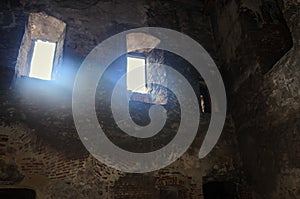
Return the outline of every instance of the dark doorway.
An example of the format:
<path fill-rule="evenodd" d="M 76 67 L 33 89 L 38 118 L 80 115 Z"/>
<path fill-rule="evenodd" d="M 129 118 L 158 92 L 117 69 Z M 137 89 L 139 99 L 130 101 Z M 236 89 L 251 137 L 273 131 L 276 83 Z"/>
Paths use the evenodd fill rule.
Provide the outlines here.
<path fill-rule="evenodd" d="M 3 199 L 35 199 L 36 197 L 36 195 L 35 191 L 28 189 L 0 189 L 0 198 Z"/>
<path fill-rule="evenodd" d="M 203 189 L 204 199 L 238 199 L 238 194 L 237 185 L 233 183 L 229 182 L 209 182 L 203 185 Z"/>

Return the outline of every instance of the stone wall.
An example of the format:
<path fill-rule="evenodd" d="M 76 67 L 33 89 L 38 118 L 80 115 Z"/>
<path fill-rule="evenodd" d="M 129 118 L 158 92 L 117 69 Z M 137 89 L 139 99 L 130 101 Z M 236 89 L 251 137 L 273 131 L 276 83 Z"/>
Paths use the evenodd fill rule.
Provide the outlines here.
<path fill-rule="evenodd" d="M 214 4 L 214 8 L 211 12 L 212 18 L 212 24 L 221 60 L 223 64 L 222 69 L 223 75 L 226 76 L 227 87 L 231 90 L 237 90 L 240 86 L 251 74 L 257 73 L 266 74 L 273 66 L 292 46 L 292 39 L 289 31 L 276 0 L 244 0 L 240 1 L 236 0 L 231 0 L 227 1 L 219 0 Z"/>
<path fill-rule="evenodd" d="M 26 188 L 35 190 L 37 194 L 37 198 L 53 198 L 57 199 L 62 198 L 121 198 L 163 198 L 160 194 L 160 190 L 172 190 L 178 194 L 178 198 L 185 198 L 194 199 L 203 198 L 202 185 L 204 177 L 206 181 L 229 181 L 236 184 L 239 184 L 239 188 L 247 189 L 241 168 L 241 161 L 237 152 L 237 141 L 234 134 L 234 127 L 230 118 L 228 118 L 226 127 L 216 147 L 208 157 L 200 161 L 197 156 L 199 148 L 203 135 L 202 130 L 206 130 L 210 116 L 207 115 L 202 117 L 202 121 L 200 125 L 201 131 L 193 145 L 181 158 L 169 166 L 161 170 L 145 174 L 126 174 L 110 168 L 99 162 L 88 154 L 80 157 L 71 157 L 63 151 L 57 149 L 38 137 L 36 134 L 41 133 L 38 129 L 34 131 L 26 125 L 22 124 L 6 125 L 1 125 L 0 142 L 1 151 L 0 178 L 0 188 Z"/>
<path fill-rule="evenodd" d="M 203 2 L 191 1 L 186 2 L 180 1 L 158 1 L 143 0 L 139 1 L 133 0 L 129 1 L 95 0 L 85 0 L 80 2 L 53 0 L 30 1 L 30 0 L 21 1 L 17 0 L 6 0 L 1 2 L 0 7 L 2 11 L 0 14 L 0 32 L 4 42 L 0 46 L 0 62 L 2 74 L 7 73 L 3 78 L 7 78 L 8 82 L 11 78 L 11 70 L 14 70 L 19 49 L 28 17 L 30 12 L 42 12 L 61 20 L 67 24 L 66 41 L 65 46 L 63 67 L 61 73 L 61 78 L 67 86 L 71 85 L 76 72 L 84 57 L 97 45 L 102 41 L 115 34 L 128 29 L 147 26 L 155 26 L 173 29 L 187 34 L 197 41 L 215 58 L 215 50 L 209 17 L 203 14 L 204 5 Z"/>
<path fill-rule="evenodd" d="M 300 197 L 299 164 L 299 109 L 299 87 L 300 83 L 299 74 L 299 1 L 236 1 L 217 1 L 215 13 L 219 13 L 215 18 L 214 24 L 222 55 L 226 73 L 231 75 L 239 67 L 240 80 L 231 83 L 234 89 L 231 93 L 231 107 L 239 141 L 241 154 L 248 181 L 253 191 L 253 197 L 259 199 L 282 199 L 295 199 Z M 294 44 L 289 51 L 292 40 Z M 225 76 L 225 81 L 231 76 Z M 250 39 L 251 43 L 247 43 Z"/>
<path fill-rule="evenodd" d="M 198 199 L 203 197 L 202 183 L 213 181 L 229 181 L 241 188 L 241 197 L 247 198 L 247 187 L 241 167 L 242 163 L 239 156 L 235 134 L 235 127 L 229 114 L 225 129 L 215 149 L 205 159 L 199 160 L 197 155 L 210 118 L 209 112 L 202 115 L 198 135 L 193 145 L 181 158 L 171 165 L 159 171 L 140 175 L 123 173 L 107 167 L 90 156 L 79 139 L 73 121 L 71 107 L 72 84 L 75 74 L 83 59 L 97 44 L 114 34 L 134 27 L 151 26 L 156 26 L 174 29 L 187 34 L 204 46 L 213 58 L 217 60 L 209 16 L 205 15 L 203 2 L 195 1 L 163 1 L 133 0 L 129 1 L 95 0 L 74 1 L 68 0 L 37 1 L 27 0 L 23 1 L 13 0 L 7 0 L 0 3 L 1 8 L 0 19 L 1 26 L 0 57 L 2 88 L 0 95 L 0 120 L 1 124 L 0 135 L 0 188 L 13 187 L 29 188 L 37 191 L 37 198 L 103 198 L 107 199 L 114 198 L 165 198 L 167 193 L 171 193 L 180 198 Z M 56 81 L 50 84 L 36 80 L 23 78 L 18 80 L 12 90 L 8 90 L 14 72 L 14 68 L 29 12 L 44 12 L 61 20 L 67 24 L 64 58 L 62 69 Z M 121 136 L 116 136 L 119 131 L 116 127 L 109 109 L 110 105 L 109 92 L 113 85 L 107 80 L 112 76 L 107 76 L 103 80 L 104 89 L 98 88 L 99 100 L 97 106 L 98 119 L 109 135 L 116 140 L 116 143 L 130 150 L 141 150 L 156 148 L 168 143 L 170 136 L 159 143 L 154 140 L 146 145 L 141 142 L 133 142 Z M 188 79 L 198 95 L 205 89 L 205 85 L 193 68 L 184 61 L 166 53 L 164 57 L 165 63 L 174 67 Z M 170 120 L 162 131 L 167 135 L 171 135 L 176 132 L 179 120 L 178 116 L 179 108 L 175 97 L 170 96 L 170 100 L 165 106 L 169 111 Z M 132 115 L 135 122 L 142 125 L 149 123 L 148 111 L 151 104 L 131 102 Z M 209 98 L 207 92 L 205 96 L 207 103 L 206 109 L 209 110 Z"/>

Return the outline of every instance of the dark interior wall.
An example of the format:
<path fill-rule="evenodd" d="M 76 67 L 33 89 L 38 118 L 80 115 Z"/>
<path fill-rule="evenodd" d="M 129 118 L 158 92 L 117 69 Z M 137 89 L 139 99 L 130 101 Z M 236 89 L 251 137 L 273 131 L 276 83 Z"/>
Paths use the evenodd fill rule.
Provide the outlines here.
<path fill-rule="evenodd" d="M 299 99 L 300 95 L 299 90 L 300 81 L 299 54 L 299 1 L 264 1 L 230 0 L 228 1 L 216 1 L 215 9 L 212 13 L 213 25 L 224 66 L 225 81 L 229 83 L 228 78 L 233 80 L 229 85 L 231 89 L 230 98 L 231 106 L 236 127 L 244 166 L 248 181 L 253 188 L 253 196 L 260 199 L 279 198 L 295 199 L 300 197 L 300 183 L 299 179 L 300 169 L 299 148 L 300 144 L 299 129 Z"/>
<path fill-rule="evenodd" d="M 245 185 L 238 151 L 234 125 L 229 114 L 225 127 L 217 146 L 207 158 L 200 160 L 197 155 L 210 119 L 210 114 L 202 114 L 200 124 L 199 132 L 194 144 L 184 156 L 168 167 L 159 171 L 143 175 L 127 174 L 117 171 L 102 164 L 92 157 L 82 145 L 79 139 L 73 122 L 71 104 L 71 92 L 72 84 L 75 74 L 83 59 L 96 45 L 113 34 L 135 27 L 150 26 L 156 26 L 170 28 L 187 34 L 200 43 L 212 56 L 217 61 L 216 53 L 209 16 L 204 14 L 204 1 L 189 0 L 149 1 L 134 0 L 130 1 L 90 0 L 81 1 L 61 0 L 44 1 L 26 0 L 22 1 L 14 0 L 1 1 L 1 34 L 0 47 L 1 79 L 5 84 L 0 94 L 1 105 L 0 120 L 0 187 L 28 187 L 37 191 L 37 198 L 144 198 L 157 198 L 161 191 L 161 198 L 175 195 L 185 198 L 203 198 L 202 187 L 202 177 L 206 176 L 237 183 Z M 58 81 L 52 84 L 36 80 L 20 79 L 12 90 L 7 89 L 11 80 L 26 21 L 30 12 L 44 12 L 66 22 L 67 26 L 65 47 L 61 78 L 65 85 Z M 166 63 L 176 67 L 190 82 L 197 90 L 199 85 L 199 75 L 181 62 L 174 63 L 173 57 L 166 58 Z M 133 103 L 133 115 L 144 123 L 149 121 L 147 110 L 150 104 L 140 103 Z M 105 129 L 110 135 L 116 135 L 117 130 L 111 120 L 111 115 L 104 110 L 109 105 L 99 103 L 100 113 L 105 121 L 110 124 Z M 165 132 L 172 133 L 178 128 L 178 118 L 166 124 Z M 127 143 L 127 148 L 149 147 L 141 143 Z M 122 144 L 126 143 L 126 139 L 116 139 Z M 155 141 L 149 144 L 158 145 Z M 177 112 L 176 106 L 173 110 Z M 149 183 L 138 183 L 144 181 Z"/>
<path fill-rule="evenodd" d="M 292 46 L 292 39 L 289 31 L 276 0 L 259 0 L 255 1 L 245 0 L 237 1 L 233 0 L 225 1 L 220 0 L 216 2 L 212 12 L 212 22 L 218 49 L 224 64 L 223 71 L 228 77 L 227 83 L 231 90 L 238 90 L 239 86 L 252 74 L 255 73 L 266 74 L 273 66 Z"/>
<path fill-rule="evenodd" d="M 2 101 L 9 101 L 2 105 L 2 111 L 0 115 L 5 124 L 21 122 L 25 123 L 33 129 L 40 129 L 44 134 L 37 134 L 47 140 L 52 146 L 60 149 L 69 148 L 68 153 L 73 151 L 74 146 L 81 145 L 72 121 L 71 104 L 71 96 L 74 77 L 76 72 L 85 56 L 98 44 L 105 39 L 112 35 L 131 28 L 147 26 L 156 26 L 173 29 L 187 34 L 204 46 L 213 57 L 216 57 L 215 49 L 209 16 L 204 15 L 204 2 L 192 1 L 130 1 L 126 2 L 122 1 L 110 1 L 88 0 L 80 2 L 52 0 L 53 1 L 30 1 L 6 0 L 1 2 L 2 16 L 0 32 L 2 37 L 0 48 L 1 81 L 3 81 Z M 67 23 L 67 28 L 63 63 L 60 72 L 60 77 L 54 85 L 32 80 L 20 80 L 14 91 L 8 91 L 7 89 L 12 80 L 14 68 L 29 12 L 43 12 L 62 20 Z M 199 95 L 199 75 L 184 64 L 174 61 L 173 56 L 165 60 L 166 64 L 176 66 L 178 71 L 187 77 Z M 9 111 L 12 106 L 17 111 L 11 118 Z M 77 155 L 84 154 L 82 147 L 78 146 L 75 154 L 80 151 Z M 71 133 L 62 133 L 67 131 Z M 51 124 L 55 124 L 50 128 Z M 57 142 L 65 144 L 57 144 Z"/>
<path fill-rule="evenodd" d="M 132 198 L 150 198 L 157 199 L 161 190 L 163 190 L 161 196 L 169 196 L 169 193 L 176 194 L 185 198 L 203 198 L 202 187 L 202 176 L 207 176 L 205 182 L 220 181 L 226 181 L 238 184 L 242 187 L 246 187 L 245 180 L 241 167 L 241 161 L 238 154 L 237 143 L 235 136 L 235 131 L 232 119 L 228 118 L 222 135 L 215 149 L 205 159 L 199 159 L 197 155 L 202 138 L 209 122 L 209 115 L 202 115 L 199 131 L 198 135 L 194 143 L 187 152 L 182 157 L 172 164 L 165 168 L 157 171 L 144 174 L 129 174 L 121 172 L 109 167 L 98 161 L 87 153 L 83 154 L 81 152 L 80 145 L 73 143 L 73 147 L 69 144 L 71 137 L 67 138 L 72 132 L 65 129 L 57 133 L 65 134 L 64 142 L 58 141 L 59 135 L 53 135 L 52 140 L 44 139 L 40 138 L 41 134 L 47 134 L 47 131 L 41 129 L 28 127 L 24 121 L 17 124 L 6 124 L 0 126 L 0 175 L 0 188 L 29 188 L 36 191 L 38 199 L 51 198 L 76 198 L 80 199 L 84 198 L 88 199 L 95 198 L 117 198 L 121 199 Z M 167 126 L 164 132 L 173 132 L 173 126 Z M 131 144 L 129 147 L 135 146 L 135 149 L 140 148 L 140 143 Z M 12 108 L 10 110 L 13 115 L 17 114 L 16 110 Z M 113 133 L 108 127 L 106 132 Z M 118 139 L 119 142 L 127 140 Z M 55 143 L 60 146 L 53 145 Z"/>
<path fill-rule="evenodd" d="M 209 12 L 203 1 L 189 0 L 156 1 L 152 0 L 113 1 L 107 0 L 87 0 L 83 1 L 63 0 L 2 0 L 0 4 L 0 59 L 1 79 L 4 90 L 1 90 L 0 137 L 0 186 L 29 186 L 37 191 L 38 199 L 46 195 L 50 198 L 111 198 L 115 197 L 124 198 L 158 197 L 160 188 L 161 196 L 170 197 L 181 195 L 185 198 L 203 198 L 202 177 L 207 176 L 210 181 L 230 181 L 244 185 L 245 179 L 243 174 L 235 137 L 236 128 L 248 183 L 253 187 L 253 198 L 261 199 L 280 198 L 294 199 L 300 197 L 299 146 L 299 87 L 300 83 L 299 64 L 299 3 L 295 0 L 227 0 L 216 0 L 210 10 L 212 20 L 203 11 Z M 81 144 L 72 120 L 71 105 L 71 89 L 74 76 L 84 57 L 99 43 L 114 34 L 133 27 L 156 26 L 174 29 L 187 34 L 200 43 L 208 51 L 218 64 L 228 89 L 230 108 L 234 121 L 229 114 L 223 133 L 217 146 L 205 160 L 197 159 L 197 153 L 203 137 L 203 133 L 209 122 L 209 114 L 205 114 L 201 121 L 201 129 L 193 147 L 177 162 L 165 169 L 146 177 L 121 173 L 109 168 L 93 159 Z M 65 85 L 38 84 L 34 81 L 22 81 L 16 89 L 11 91 L 7 90 L 11 81 L 18 52 L 29 12 L 44 12 L 67 22 L 67 28 L 64 59 L 61 76 Z M 190 79 L 192 84 L 197 86 L 200 78 L 195 78 L 194 71 L 179 65 L 178 70 Z M 149 106 L 143 104 L 136 109 L 137 118 L 145 120 L 140 114 Z M 170 122 L 165 131 L 172 133 L 178 124 Z M 134 188 L 140 179 L 151 183 L 149 190 L 146 183 L 139 184 L 139 189 Z M 105 119 L 109 120 L 109 115 L 101 111 Z M 112 128 L 107 129 L 113 135 L 116 131 Z M 27 82 L 35 87 L 26 87 Z M 171 59 L 167 63 L 173 64 Z"/>

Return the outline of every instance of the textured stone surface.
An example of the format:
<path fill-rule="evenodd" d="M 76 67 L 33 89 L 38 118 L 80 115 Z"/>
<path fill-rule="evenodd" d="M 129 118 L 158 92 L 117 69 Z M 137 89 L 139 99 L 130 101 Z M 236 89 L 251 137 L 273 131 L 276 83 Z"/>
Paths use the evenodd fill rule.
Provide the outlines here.
<path fill-rule="evenodd" d="M 231 98 L 233 114 L 237 132 L 243 164 L 246 172 L 247 179 L 253 190 L 253 197 L 258 199 L 281 198 L 292 199 L 300 197 L 299 166 L 299 120 L 300 75 L 299 60 L 299 1 L 282 1 L 277 6 L 276 1 L 234 1 L 230 1 L 220 10 L 227 18 L 223 18 L 224 23 L 219 24 L 219 32 L 216 37 L 221 38 L 225 35 L 229 35 L 224 41 L 227 45 L 222 44 L 222 38 L 220 43 L 226 64 L 227 70 L 234 70 L 235 65 L 230 64 L 232 60 L 238 60 L 237 64 L 245 69 L 239 77 L 243 80 L 239 82 L 237 78 L 234 79 L 235 83 Z M 280 10 L 281 7 L 287 26 L 291 32 L 291 37 L 286 31 L 282 16 L 278 14 Z M 293 40 L 293 47 L 286 53 L 290 44 L 290 36 Z M 243 41 L 252 38 L 258 41 L 252 40 L 250 46 Z M 233 26 L 229 29 L 227 25 L 230 20 Z M 262 36 L 268 38 L 268 42 L 263 41 Z M 229 34 L 224 34 L 224 29 L 229 30 Z M 258 57 L 266 57 L 266 62 Z M 244 46 L 237 52 L 238 46 Z M 260 33 L 261 37 L 252 35 Z M 276 31 L 269 32 L 273 27 Z M 274 34 L 281 34 L 280 38 Z M 246 16 L 252 13 L 252 17 Z M 285 55 L 277 62 L 282 55 Z M 239 15 L 230 15 L 234 13 Z"/>
<path fill-rule="evenodd" d="M 70 157 L 64 152 L 53 147 L 44 140 L 40 140 L 36 135 L 35 131 L 23 125 L 16 124 L 12 127 L 5 126 L 1 126 L 1 144 L 3 151 L 0 157 L 6 159 L 11 164 L 5 168 L 11 168 L 9 172 L 4 172 L 6 176 L 1 175 L 0 188 L 4 185 L 8 184 L 12 187 L 24 187 L 32 189 L 37 192 L 37 198 L 129 198 L 159 198 L 159 194 L 160 190 L 173 190 L 179 196 L 192 199 L 203 198 L 202 187 L 202 177 L 206 175 L 206 179 L 221 181 L 230 181 L 245 186 L 245 182 L 242 178 L 241 163 L 237 149 L 237 141 L 234 134 L 234 127 L 230 118 L 228 118 L 226 127 L 218 144 L 211 154 L 203 160 L 199 160 L 197 156 L 203 135 L 200 131 L 194 144 L 185 155 L 169 166 L 161 170 L 145 174 L 126 174 L 107 167 L 93 158 L 89 155 L 78 157 Z M 209 116 L 207 115 L 202 120 L 200 129 L 205 130 L 208 124 Z M 1 164 L 1 169 L 4 168 L 6 164 Z M 7 177 L 8 173 L 13 175 Z"/>
<path fill-rule="evenodd" d="M 20 48 L 16 65 L 15 68 L 17 76 L 29 76 L 30 67 L 30 63 L 33 55 L 32 56 L 33 51 L 31 49 L 34 44 L 35 40 L 41 40 L 56 43 L 55 55 L 53 62 L 53 68 L 52 79 L 55 79 L 55 75 L 57 73 L 57 69 L 60 65 L 62 61 L 63 50 L 65 35 L 66 27 L 65 23 L 53 17 L 47 15 L 43 13 L 31 13 L 25 28 L 25 31 Z"/>
<path fill-rule="evenodd" d="M 8 43 L 0 42 L 0 54 L 3 82 L 10 82 L 11 76 L 17 56 L 17 52 L 20 45 L 25 23 L 30 12 L 44 12 L 65 22 L 67 26 L 65 45 L 64 61 L 60 77 L 53 83 L 48 84 L 25 78 L 17 80 L 13 90 L 7 90 L 9 83 L 2 84 L 5 89 L 1 94 L 1 111 L 0 115 L 1 127 L 0 135 L 6 137 L 1 145 L 2 157 L 13 166 L 12 175 L 6 172 L 7 163 L 1 164 L 5 175 L 1 175 L 5 181 L 1 183 L 0 187 L 10 183 L 12 187 L 18 186 L 31 188 L 37 192 L 37 198 L 160 198 L 166 197 L 170 193 L 179 198 L 203 198 L 202 183 L 202 177 L 206 176 L 210 180 L 228 180 L 246 187 L 242 171 L 232 120 L 228 118 L 225 130 L 218 145 L 209 157 L 200 161 L 197 156 L 210 117 L 207 113 L 202 117 L 198 135 L 194 144 L 184 156 L 168 167 L 162 170 L 143 175 L 125 174 L 109 168 L 92 158 L 80 142 L 74 126 L 71 110 L 71 94 L 72 82 L 83 58 L 100 42 L 114 34 L 130 28 L 146 26 L 157 26 L 169 28 L 184 32 L 199 42 L 215 57 L 213 37 L 208 16 L 203 15 L 203 4 L 195 1 L 94 1 L 90 0 L 80 1 L 56 1 L 2 1 L 1 5 L 8 11 L 1 12 L 1 32 L 3 39 L 10 38 Z M 153 140 L 146 143 L 126 137 L 116 126 L 113 120 L 110 109 L 110 95 L 115 81 L 126 69 L 119 66 L 120 62 L 116 61 L 106 73 L 97 92 L 97 102 L 96 107 L 100 124 L 115 143 L 128 150 L 141 152 L 160 148 L 168 143 L 178 129 L 180 109 L 175 97 L 170 94 L 170 101 L 164 105 L 168 110 L 169 120 L 160 135 Z M 203 92 L 207 92 L 199 74 L 186 61 L 166 52 L 149 52 L 148 60 L 154 63 L 163 63 L 171 65 L 189 79 L 198 96 Z M 138 124 L 145 125 L 149 123 L 148 111 L 151 104 L 133 100 L 130 105 L 132 118 Z M 207 107 L 209 113 L 209 96 L 205 93 Z M 161 75 L 148 78 L 163 78 L 164 74 L 160 71 Z M 158 102 L 162 99 L 153 99 Z"/>
<path fill-rule="evenodd" d="M 229 1 L 217 1 L 212 12 L 212 24 L 217 41 L 220 55 L 223 62 L 223 72 L 227 77 L 228 86 L 235 90 L 252 74 L 257 73 L 266 74 L 273 66 L 292 46 L 292 38 L 288 29 L 286 23 L 278 6 L 276 1 L 260 0 L 253 1 L 251 0 L 244 0 L 240 1 L 236 0 L 231 0 Z"/>
<path fill-rule="evenodd" d="M 0 4 L 0 78 L 1 84 L 0 103 L 0 187 L 16 187 L 35 189 L 38 198 L 120 198 L 171 198 L 203 199 L 203 184 L 211 182 L 229 182 L 237 184 L 240 199 L 292 199 L 299 198 L 299 168 L 300 162 L 299 125 L 299 76 L 299 0 L 266 0 L 218 0 L 214 1 L 178 0 L 129 0 L 84 0 L 80 1 L 62 0 L 2 0 Z M 224 130 L 216 147 L 206 158 L 199 160 L 197 155 L 210 119 L 209 95 L 200 75 L 186 61 L 168 52 L 152 54 L 149 59 L 155 62 L 171 65 L 188 79 L 200 100 L 201 93 L 205 101 L 205 113 L 201 117 L 199 132 L 193 144 L 183 156 L 171 165 L 161 170 L 141 175 L 123 173 L 107 167 L 90 156 L 79 140 L 73 121 L 71 109 L 72 84 L 75 74 L 83 59 L 97 44 L 114 34 L 128 29 L 143 26 L 156 26 L 170 28 L 187 34 L 204 46 L 218 64 L 228 89 L 228 99 L 230 107 Z M 67 23 L 64 59 L 57 81 L 49 84 L 27 79 L 19 79 L 13 90 L 7 90 L 11 82 L 25 26 L 30 12 L 44 12 Z M 97 92 L 97 101 L 96 106 L 99 122 L 110 137 L 116 144 L 129 150 L 142 152 L 159 148 L 168 143 L 178 128 L 180 109 L 174 95 L 168 95 L 168 103 L 164 105 L 168 112 L 169 120 L 162 132 L 156 139 L 146 142 L 130 139 L 119 130 L 114 123 L 110 109 L 110 93 L 117 77 L 124 73 L 125 68 L 118 67 L 118 61 L 106 73 Z M 151 104 L 133 100 L 130 104 L 132 118 L 137 124 L 146 125 L 150 122 L 148 111 Z"/>

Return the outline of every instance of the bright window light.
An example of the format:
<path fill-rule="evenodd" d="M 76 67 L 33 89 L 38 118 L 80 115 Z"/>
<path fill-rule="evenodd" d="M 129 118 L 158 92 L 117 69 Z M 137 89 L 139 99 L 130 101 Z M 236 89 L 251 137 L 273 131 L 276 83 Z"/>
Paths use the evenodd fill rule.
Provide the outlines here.
<path fill-rule="evenodd" d="M 31 61 L 29 77 L 41 79 L 46 80 L 51 80 L 54 56 L 55 55 L 56 43 L 38 40 L 37 40 L 34 45 L 33 55 Z"/>
<path fill-rule="evenodd" d="M 127 90 L 130 90 L 134 92 L 143 93 L 147 93 L 146 84 L 146 74 L 145 67 L 146 61 L 145 63 L 145 58 L 137 57 L 127 57 Z"/>

